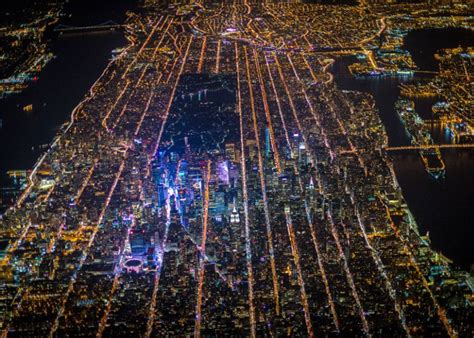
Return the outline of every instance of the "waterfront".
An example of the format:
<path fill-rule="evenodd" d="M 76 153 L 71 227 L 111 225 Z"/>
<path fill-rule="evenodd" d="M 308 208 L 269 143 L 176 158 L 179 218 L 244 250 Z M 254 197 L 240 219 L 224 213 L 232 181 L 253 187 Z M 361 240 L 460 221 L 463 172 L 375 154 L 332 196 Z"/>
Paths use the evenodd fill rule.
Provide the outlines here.
<path fill-rule="evenodd" d="M 0 270 L 0 327 L 3 336 L 133 336 L 154 337 L 177 336 L 383 336 L 468 336 L 472 329 L 472 286 L 470 275 L 445 263 L 416 231 L 384 149 L 388 138 L 370 93 L 340 90 L 328 72 L 333 54 L 366 52 L 366 70 L 377 69 L 372 53 L 373 41 L 385 31 L 420 28 L 430 16 L 430 27 L 451 25 L 453 15 L 461 14 L 458 26 L 467 24 L 470 12 L 456 6 L 440 19 L 431 4 L 395 5 L 364 3 L 354 6 L 260 2 L 192 2 L 162 6 L 150 0 L 127 20 L 127 38 L 134 43 L 104 71 L 75 112 L 72 120 L 41 159 L 37 162 L 17 203 L 0 220 L 1 237 L 4 241 Z M 465 99 L 457 91 L 451 96 L 454 107 L 463 111 Z M 393 69 L 410 58 L 394 56 L 393 63 L 380 61 Z M 449 88 L 465 87 L 459 78 L 448 78 Z M 462 63 L 446 65 L 460 75 Z M 398 50 L 401 38 L 388 44 Z"/>
<path fill-rule="evenodd" d="M 0 131 L 0 142 L 5 145 L 13 145 L 0 148 L 1 161 L 0 166 L 0 185 L 7 185 L 9 180 L 4 173 L 11 169 L 29 169 L 51 141 L 61 125 L 69 119 L 70 113 L 100 74 L 109 61 L 111 51 L 126 44 L 123 34 L 117 32 L 98 33 L 61 36 L 53 39 L 51 47 L 56 57 L 39 76 L 39 80 L 22 93 L 0 101 L 0 117 L 3 121 L 3 127 Z M 446 180 L 438 181 L 431 179 L 426 173 L 417 153 L 407 153 L 392 155 L 398 179 L 403 189 L 406 200 L 416 219 L 422 235 L 429 231 L 434 247 L 465 269 L 474 261 L 470 240 L 474 234 L 472 227 L 473 219 L 468 211 L 473 199 L 473 178 L 468 174 L 474 170 L 474 160 L 471 150 L 443 150 L 443 156 L 446 160 L 447 170 Z M 410 81 L 410 78 L 399 78 L 353 79 L 344 68 L 354 59 L 345 58 L 338 61 L 334 67 L 337 83 L 343 89 L 353 89 L 367 91 L 374 95 L 383 122 L 387 130 L 390 146 L 405 145 L 409 143 L 402 126 L 393 108 L 399 93 L 398 83 Z M 414 59 L 419 63 L 425 61 L 420 68 L 433 70 L 432 52 L 443 46 L 451 47 L 469 41 L 464 30 L 449 30 L 439 36 L 443 37 L 434 48 L 432 44 L 423 44 L 425 49 L 414 52 Z M 406 38 L 406 48 L 413 52 L 418 41 L 432 41 L 436 30 L 411 32 Z M 430 118 L 430 109 L 434 99 L 416 99 L 417 109 L 423 118 Z M 80 16 L 84 20 L 82 24 L 94 24 L 106 18 L 100 11 L 95 17 Z M 79 24 L 77 15 L 62 19 L 68 24 Z M 437 142 L 446 142 L 439 128 L 433 137 Z M 24 112 L 22 106 L 33 103 L 33 112 Z M 124 7 L 120 13 L 113 14 L 117 20 L 123 19 Z M 68 12 L 78 12 L 73 2 Z"/>
<path fill-rule="evenodd" d="M 50 49 L 55 57 L 43 70 L 38 76 L 38 80 L 30 84 L 28 88 L 19 94 L 10 96 L 0 101 L 0 119 L 2 123 L 0 130 L 0 159 L 0 187 L 9 185 L 10 181 L 6 174 L 7 170 L 27 170 L 31 168 L 37 159 L 47 148 L 63 123 L 67 122 L 74 107 L 78 104 L 109 62 L 112 50 L 124 46 L 128 43 L 121 32 L 108 31 L 99 33 L 55 35 L 50 33 Z M 122 0 L 111 6 L 110 0 L 99 3 L 88 1 L 87 12 L 81 5 L 82 1 L 72 1 L 67 4 L 64 11 L 66 15 L 59 22 L 66 25 L 87 25 L 100 23 L 112 19 L 123 22 L 127 8 Z M 33 108 L 32 112 L 24 112 L 23 107 L 32 103 Z"/>
<path fill-rule="evenodd" d="M 52 48 L 56 57 L 44 70 L 39 76 L 39 80 L 19 95 L 14 95 L 0 101 L 0 117 L 3 121 L 3 127 L 0 131 L 0 141 L 2 145 L 9 145 L 0 147 L 0 155 L 1 159 L 0 170 L 3 174 L 10 169 L 29 169 L 44 150 L 41 145 L 50 143 L 61 125 L 68 120 L 72 110 L 79 102 L 103 70 L 108 62 L 111 50 L 124 45 L 125 39 L 118 33 L 106 33 L 104 34 L 96 34 L 65 36 L 53 41 Z M 33 112 L 24 112 L 22 107 L 31 103 L 33 107 Z"/>
<path fill-rule="evenodd" d="M 472 248 L 473 228 L 474 220 L 470 210 L 474 201 L 474 179 L 472 175 L 474 168 L 474 158 L 472 149 L 446 149 L 442 151 L 446 166 L 446 179 L 434 180 L 426 172 L 417 152 L 391 153 L 396 174 L 406 200 L 419 226 L 420 234 L 425 235 L 428 231 L 433 247 L 467 271 L 474 260 Z M 346 67 L 356 59 L 350 57 L 338 59 L 334 66 L 335 81 L 341 89 L 365 91 L 373 94 L 382 121 L 389 137 L 389 146 L 409 145 L 409 141 L 402 124 L 394 110 L 394 105 L 399 95 L 399 84 L 421 79 L 406 77 L 390 77 L 359 79 L 352 77 Z M 473 39 L 469 39 L 469 31 L 456 29 L 432 30 L 416 31 L 409 33 L 405 39 L 405 48 L 409 50 L 420 69 L 427 70 L 436 70 L 436 65 L 433 54 L 437 49 L 454 47 L 467 44 Z M 435 99 L 418 98 L 414 100 L 417 111 L 425 120 L 431 118 L 431 106 Z M 433 138 L 437 143 L 448 143 L 439 127 L 435 125 Z"/>

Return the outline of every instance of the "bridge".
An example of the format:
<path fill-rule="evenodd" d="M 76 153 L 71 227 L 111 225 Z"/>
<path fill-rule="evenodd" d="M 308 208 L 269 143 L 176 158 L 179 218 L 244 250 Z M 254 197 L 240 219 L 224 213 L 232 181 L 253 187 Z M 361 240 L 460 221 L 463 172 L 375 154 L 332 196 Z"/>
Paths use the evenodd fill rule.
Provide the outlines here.
<path fill-rule="evenodd" d="M 59 33 L 90 32 L 95 31 L 114 30 L 119 29 L 123 27 L 123 25 L 117 23 L 114 21 L 110 20 L 97 25 L 83 26 L 71 26 L 60 24 L 53 29 L 53 31 Z"/>
<path fill-rule="evenodd" d="M 405 146 L 393 147 L 389 147 L 383 148 L 387 151 L 395 151 L 416 150 L 421 150 L 438 149 L 459 148 L 474 148 L 474 143 L 469 143 L 464 144 L 448 144 L 434 145 L 436 144 L 430 145 L 419 145 Z"/>

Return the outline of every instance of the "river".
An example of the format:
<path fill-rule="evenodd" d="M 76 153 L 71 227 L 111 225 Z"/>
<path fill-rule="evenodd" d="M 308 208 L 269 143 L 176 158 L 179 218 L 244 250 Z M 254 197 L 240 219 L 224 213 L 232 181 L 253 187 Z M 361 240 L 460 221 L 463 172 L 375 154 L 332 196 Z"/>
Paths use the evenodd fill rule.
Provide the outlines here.
<path fill-rule="evenodd" d="M 446 179 L 436 180 L 427 174 L 418 154 L 414 152 L 392 154 L 396 174 L 406 200 L 417 222 L 421 234 L 429 233 L 432 246 L 467 271 L 474 262 L 474 252 L 471 247 L 474 236 L 474 217 L 471 210 L 474 204 L 474 151 L 470 149 L 446 149 L 441 152 L 446 165 Z M 394 110 L 394 104 L 399 96 L 399 84 L 406 81 L 420 80 L 420 78 L 396 78 L 388 77 L 368 79 L 357 79 L 351 76 L 347 69 L 348 64 L 355 62 L 355 58 L 345 57 L 336 61 L 333 68 L 336 83 L 340 89 L 365 91 L 373 94 L 382 121 L 385 126 L 391 146 L 408 145 L 409 140 L 405 133 L 404 128 Z M 410 32 L 406 37 L 404 46 L 412 55 L 418 67 L 423 70 L 437 70 L 437 65 L 433 55 L 439 49 L 473 45 L 473 32 L 460 29 L 430 29 Z M 435 101 L 431 99 L 416 99 L 415 104 L 417 110 L 423 118 L 429 119 L 431 115 L 431 106 Z M 434 138 L 437 142 L 445 143 L 443 132 L 434 129 Z"/>
<path fill-rule="evenodd" d="M 46 150 L 42 146 L 50 143 L 62 124 L 68 121 L 72 110 L 78 104 L 109 62 L 112 50 L 126 45 L 127 41 L 121 32 L 107 31 L 106 32 L 56 35 L 50 32 L 46 35 L 50 41 L 50 49 L 55 57 L 38 75 L 38 80 L 30 84 L 28 88 L 19 94 L 10 96 L 0 101 L 0 117 L 2 124 L 0 131 L 0 188 L 11 184 L 5 172 L 12 169 L 21 170 L 30 169 L 41 154 Z M 98 24 L 110 20 L 122 22 L 126 19 L 126 9 L 133 9 L 137 1 L 109 0 L 100 1 L 80 0 L 73 0 L 65 4 L 64 15 L 60 20 L 61 24 L 73 26 L 82 26 Z M 33 112 L 23 112 L 23 106 L 33 104 Z"/>
<path fill-rule="evenodd" d="M 66 35 L 52 38 L 51 49 L 56 56 L 39 75 L 39 80 L 31 85 L 22 93 L 0 101 L 0 117 L 3 121 L 3 126 L 0 130 L 0 187 L 7 184 L 5 172 L 10 169 L 30 169 L 43 150 L 39 149 L 41 145 L 50 143 L 60 126 L 69 119 L 71 111 L 77 105 L 108 63 L 112 50 L 125 45 L 127 40 L 118 32 L 88 34 Z M 411 153 L 393 155 L 396 173 L 407 202 L 417 221 L 421 233 L 429 232 L 434 247 L 465 269 L 474 262 L 472 243 L 474 236 L 474 221 L 471 209 L 474 204 L 474 158 L 472 150 L 449 150 L 442 151 L 447 167 L 446 179 L 436 181 L 426 174 L 418 155 Z M 336 76 L 336 82 L 341 89 L 368 91 L 374 95 L 382 121 L 387 129 L 390 145 L 401 145 L 409 143 L 402 126 L 392 107 L 399 94 L 398 85 L 407 79 L 387 78 L 367 80 L 355 79 L 348 74 L 347 65 L 354 60 L 343 58 L 336 62 L 333 69 Z M 65 10 L 67 15 L 61 19 L 61 23 L 69 25 L 84 25 L 97 24 L 110 20 L 124 22 L 126 9 L 133 9 L 136 3 L 122 0 L 93 1 L 89 0 L 73 0 L 68 3 Z M 472 43 L 473 39 L 461 30 L 428 30 L 410 33 L 405 40 L 405 47 L 413 54 L 414 60 L 422 69 L 433 69 L 433 54 L 436 49 Z M 416 104 L 422 116 L 427 117 L 432 103 L 418 100 Z M 33 104 L 33 112 L 26 113 L 21 108 L 27 104 Z"/>

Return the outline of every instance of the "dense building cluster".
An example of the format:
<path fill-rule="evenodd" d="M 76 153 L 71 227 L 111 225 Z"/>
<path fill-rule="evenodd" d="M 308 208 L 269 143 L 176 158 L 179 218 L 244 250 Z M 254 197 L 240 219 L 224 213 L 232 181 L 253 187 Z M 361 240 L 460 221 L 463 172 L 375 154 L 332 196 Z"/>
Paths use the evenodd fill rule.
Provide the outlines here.
<path fill-rule="evenodd" d="M 451 268 L 420 235 L 402 195 L 386 151 L 387 137 L 371 96 L 357 92 L 340 91 L 333 82 L 329 68 L 338 52 L 358 49 L 378 34 L 377 19 L 386 14 L 371 5 L 326 7 L 316 4 L 248 2 L 159 6 L 148 2 L 141 12 L 131 15 L 126 26 L 130 45 L 111 62 L 65 124 L 47 152 L 38 160 L 18 201 L 1 218 L 2 248 L 0 295 L 1 329 L 6 336 L 231 336 L 284 335 L 469 336 L 472 332 L 472 292 L 467 275 Z M 320 34 L 321 21 L 329 25 L 331 34 Z M 364 22 L 359 13 L 369 13 Z"/>
<path fill-rule="evenodd" d="M 27 6 L 26 2 L 21 9 L 6 3 L 0 14 L 0 98 L 3 98 L 13 93 L 17 93 L 26 88 L 29 82 L 36 80 L 36 76 L 46 64 L 50 61 L 53 56 L 50 52 L 44 35 L 47 28 L 57 22 L 62 8 L 61 3 L 50 3 L 43 4 L 33 3 Z"/>

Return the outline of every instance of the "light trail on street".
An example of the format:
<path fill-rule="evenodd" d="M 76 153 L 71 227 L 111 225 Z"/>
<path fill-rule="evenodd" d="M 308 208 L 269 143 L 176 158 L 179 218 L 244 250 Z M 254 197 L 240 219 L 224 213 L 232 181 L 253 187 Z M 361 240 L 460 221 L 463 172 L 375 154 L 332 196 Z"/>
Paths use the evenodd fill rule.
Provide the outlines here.
<path fill-rule="evenodd" d="M 199 338 L 201 335 L 201 323 L 202 317 L 201 313 L 202 305 L 202 294 L 204 278 L 205 270 L 205 260 L 202 254 L 199 257 L 199 263 L 197 299 L 196 303 L 195 318 L 195 322 L 194 337 Z M 200 249 L 204 254 L 206 253 L 207 231 L 208 224 L 209 204 L 209 182 L 211 178 L 211 162 L 212 161 L 208 160 L 205 181 L 203 210 L 202 221 L 203 226 L 202 229 L 202 238 L 201 242 Z"/>
<path fill-rule="evenodd" d="M 107 124 L 107 121 L 110 115 L 113 111 L 127 90 L 130 84 L 130 81 L 128 80 L 127 79 L 126 84 L 114 102 L 111 107 L 107 112 L 103 119 L 102 120 L 101 124 L 103 128 L 107 130 L 107 132 L 110 132 L 110 130 Z"/>
<path fill-rule="evenodd" d="M 262 154 L 258 129 L 257 117 L 255 109 L 254 95 L 250 72 L 249 63 L 246 46 L 243 51 L 245 58 L 247 82 L 250 95 L 250 104 L 253 120 L 253 130 L 256 141 L 260 183 L 262 195 L 265 220 L 268 246 L 272 276 L 273 286 L 273 294 L 277 316 L 280 314 L 280 307 L 278 283 L 278 279 L 276 271 L 275 257 L 274 252 L 272 228 L 270 221 L 270 214 L 268 206 L 269 202 L 267 196 L 267 191 L 264 174 L 265 170 L 262 157 Z"/>
<path fill-rule="evenodd" d="M 109 293 L 109 297 L 107 301 L 107 305 L 101 318 L 96 336 L 98 338 L 102 338 L 107 323 L 108 317 L 112 307 L 112 301 L 119 283 L 120 278 L 122 275 L 123 264 L 123 260 L 125 255 L 125 249 L 129 243 L 130 233 L 132 229 L 136 226 L 136 220 L 134 216 L 130 225 L 126 230 L 126 236 L 123 242 L 114 271 L 114 277 L 111 290 Z M 139 191 L 142 192 L 143 188 L 142 184 L 139 184 Z"/>
<path fill-rule="evenodd" d="M 241 157 L 240 158 L 242 183 L 243 201 L 244 211 L 245 237 L 246 263 L 247 267 L 249 291 L 249 307 L 250 329 L 250 334 L 252 338 L 256 337 L 256 324 L 254 304 L 254 294 L 253 287 L 254 283 L 252 261 L 252 255 L 250 237 L 250 224 L 248 208 L 248 202 L 247 179 L 244 137 L 241 90 L 240 75 L 239 56 L 237 43 L 235 43 L 235 54 L 237 78 L 237 109 L 239 114 L 240 128 Z"/>
<path fill-rule="evenodd" d="M 93 163 L 88 172 L 83 182 L 75 196 L 74 201 L 77 205 L 80 201 L 81 197 L 91 178 L 93 174 L 95 169 L 98 162 L 98 158 L 94 159 Z"/>
<path fill-rule="evenodd" d="M 167 199 L 167 219 L 162 243 L 162 247 L 157 259 L 158 261 L 158 267 L 155 273 L 152 296 L 148 313 L 147 330 L 146 328 L 145 337 L 149 338 L 152 332 L 155 315 L 155 311 L 159 284 L 162 267 L 165 248 L 167 244 L 169 229 L 171 222 L 170 215 L 169 196 Z M 170 109 L 174 99 L 176 89 L 184 69 L 189 52 L 193 40 L 191 36 L 185 54 L 182 60 L 180 68 L 176 77 L 177 77 L 171 93 L 169 99 L 166 110 L 164 113 L 163 120 L 158 135 L 156 144 L 148 159 L 148 166 L 150 166 L 151 160 L 155 157 L 159 147 L 166 122 L 168 118 Z"/>
<path fill-rule="evenodd" d="M 406 321 L 404 317 L 403 310 L 399 305 L 399 303 L 395 300 L 395 296 L 394 291 L 381 263 L 380 259 L 376 253 L 367 241 L 368 247 L 371 248 L 371 254 L 373 259 L 377 266 L 378 270 L 385 282 L 386 288 L 388 292 L 394 303 L 395 310 L 399 315 L 399 317 L 401 324 L 408 336 L 410 335 L 408 327 L 406 325 Z M 290 61 L 292 67 L 296 77 L 301 80 L 298 76 L 294 64 Z M 340 120 L 337 119 L 345 135 L 347 135 L 345 128 L 341 124 Z M 308 104 L 314 116 L 314 111 L 312 107 L 311 102 L 307 99 Z M 361 229 L 364 234 L 365 239 L 367 240 L 365 230 L 360 222 Z M 355 149 L 349 139 L 348 141 L 353 149 L 352 151 L 355 152 Z M 317 177 L 316 180 L 321 188 L 319 177 Z M 307 210 L 307 217 L 310 222 L 310 216 Z M 322 133 L 325 135 L 324 129 L 322 129 Z M 305 97 L 307 97 L 303 87 Z M 325 142 L 327 147 L 328 147 L 327 143 Z M 310 67 L 308 63 L 306 64 Z M 301 182 L 300 185 L 302 187 Z M 320 192 L 322 191 L 320 188 Z M 307 209 L 307 203 L 306 206 Z"/>
<path fill-rule="evenodd" d="M 290 212 L 286 208 L 290 208 L 288 205 L 285 209 L 285 213 L 287 229 L 290 240 L 292 254 L 296 269 L 297 270 L 298 282 L 300 289 L 301 302 L 302 302 L 305 319 L 307 331 L 309 337 L 314 337 L 314 334 L 310 314 L 308 301 L 306 293 L 305 285 L 300 264 L 300 258 L 293 227 Z"/>
<path fill-rule="evenodd" d="M 329 152 L 331 159 L 334 159 L 336 155 L 335 155 L 333 151 L 329 145 L 329 142 L 327 134 L 324 129 L 321 125 L 320 116 L 316 112 L 312 103 L 301 80 L 299 75 L 293 62 L 290 54 L 288 52 L 287 57 L 292 68 L 294 74 L 298 81 L 301 85 L 300 86 L 302 92 L 304 96 L 312 117 L 321 133 L 325 145 Z M 317 181 L 318 189 L 321 193 L 322 189 L 321 184 L 319 178 Z M 317 162 L 317 159 L 314 160 Z"/>
<path fill-rule="evenodd" d="M 115 176 L 115 180 L 113 182 L 101 212 L 97 221 L 93 229 L 93 232 L 88 242 L 86 247 L 83 252 L 77 268 L 76 268 L 70 281 L 65 295 L 63 295 L 63 299 L 58 312 L 55 320 L 49 334 L 50 338 L 54 337 L 59 326 L 59 319 L 63 316 L 69 296 L 73 290 L 74 285 L 77 277 L 78 272 L 80 271 L 87 257 L 89 249 L 90 249 L 99 230 L 100 225 L 104 218 L 109 204 L 116 187 L 124 169 L 125 165 L 125 160 L 128 154 L 126 153 L 120 164 L 119 169 Z"/>
<path fill-rule="evenodd" d="M 387 290 L 389 295 L 393 302 L 395 310 L 399 317 L 400 322 L 404 330 L 407 337 L 411 337 L 410 329 L 407 324 L 403 307 L 398 299 L 396 291 L 392 285 L 388 276 L 384 265 L 381 259 L 376 250 L 372 246 L 368 237 L 358 209 L 356 209 L 355 212 L 357 218 L 357 222 L 363 235 L 364 240 L 371 253 L 372 258 L 376 264 L 377 268 L 385 283 L 385 286 Z"/>
<path fill-rule="evenodd" d="M 330 230 L 334 239 L 338 250 L 339 256 L 342 262 L 346 277 L 347 280 L 352 292 L 352 295 L 356 303 L 357 309 L 362 322 L 363 328 L 366 334 L 370 336 L 370 331 L 368 323 L 361 303 L 360 298 L 355 285 L 352 274 L 349 268 L 348 263 L 346 258 L 335 227 L 331 213 L 328 211 L 326 213 Z"/>
<path fill-rule="evenodd" d="M 215 71 L 213 71 L 217 74 L 219 74 L 220 68 L 221 51 L 222 47 L 221 49 L 222 40 L 220 39 L 218 39 L 217 46 L 217 53 L 216 58 Z"/>
<path fill-rule="evenodd" d="M 281 174 L 282 171 L 280 161 L 278 149 L 274 131 L 269 107 L 265 87 L 263 80 L 260 64 L 258 59 L 258 55 L 257 50 L 253 49 L 254 62 L 256 67 L 257 73 L 257 78 L 258 76 L 261 91 L 264 110 L 270 135 L 270 139 L 276 166 L 278 174 Z"/>
<path fill-rule="evenodd" d="M 386 209 L 387 217 L 389 220 L 389 224 L 392 229 L 395 236 L 399 239 L 403 246 L 404 251 L 407 255 L 409 259 L 410 264 L 414 269 L 420 278 L 424 288 L 427 292 L 436 310 L 437 315 L 444 327 L 449 337 L 457 337 L 458 335 L 456 331 L 451 325 L 449 320 L 446 315 L 446 310 L 440 306 L 427 281 L 413 254 L 407 241 L 401 234 L 399 230 L 396 226 L 392 219 L 390 212 L 388 208 L 380 196 L 378 196 L 380 201 L 385 208 Z"/>
<path fill-rule="evenodd" d="M 365 2 L 362 7 L 313 4 L 275 3 L 241 0 L 218 4 L 202 1 L 164 6 L 148 0 L 140 11 L 128 13 L 124 27 L 127 45 L 112 52 L 112 59 L 30 171 L 10 171 L 20 177 L 20 196 L 1 218 L 7 248 L 2 262 L 4 276 L 2 337 L 12 336 L 137 335 L 148 338 L 181 334 L 200 336 L 298 336 L 445 335 L 450 337 L 467 336 L 468 289 L 464 276 L 421 235 L 400 190 L 389 152 L 429 150 L 466 153 L 472 144 L 391 147 L 373 95 L 339 88 L 334 75 L 341 69 L 334 62 L 341 55 L 359 56 L 358 65 L 350 68 L 351 75 L 379 70 L 384 74 L 412 74 L 413 61 L 408 56 L 377 53 L 401 42 L 385 32 L 422 22 L 420 18 L 438 11 L 434 8 L 408 11 L 388 16 L 386 7 Z M 466 80 L 472 67 L 462 49 L 452 49 L 451 66 L 443 54 L 437 79 Z M 450 127 L 464 121 L 465 85 L 453 81 L 448 104 L 439 110 L 459 110 L 458 118 L 442 119 Z M 446 18 L 448 24 L 466 24 L 466 17 Z M 405 88 L 401 95 L 422 91 L 414 85 Z M 414 14 L 409 22 L 402 16 Z"/>
<path fill-rule="evenodd" d="M 130 62 L 128 66 L 123 73 L 121 77 L 122 80 L 125 79 L 128 74 L 130 70 L 135 64 L 143 51 L 148 44 L 161 22 L 163 18 L 163 16 L 161 16 L 156 22 L 156 23 L 153 27 L 150 33 L 145 40 L 141 47 L 138 51 L 132 62 Z M 167 16 L 163 22 L 162 27 L 165 25 L 168 20 Z"/>
<path fill-rule="evenodd" d="M 310 149 L 308 141 L 305 134 L 303 133 L 303 129 L 294 104 L 292 96 L 283 73 L 281 65 L 276 54 L 273 54 L 273 58 L 279 74 L 281 82 L 283 85 L 294 119 L 298 129 L 302 132 L 301 136 L 302 136 L 305 147 L 305 149 Z M 308 162 L 313 163 L 312 157 L 311 154 Z"/>
<path fill-rule="evenodd" d="M 200 55 L 199 60 L 198 66 L 197 73 L 202 73 L 203 65 L 205 57 L 206 50 L 206 46 L 207 38 L 205 35 L 202 40 L 202 44 L 201 51 Z"/>
<path fill-rule="evenodd" d="M 282 109 L 280 100 L 275 84 L 273 77 L 267 57 L 265 57 L 266 67 L 269 77 L 272 89 L 273 89 L 273 93 L 275 97 L 281 122 L 282 122 L 283 127 L 286 141 L 288 148 L 291 154 L 291 158 L 295 157 L 294 156 L 288 131 L 283 113 L 283 109 Z"/>

